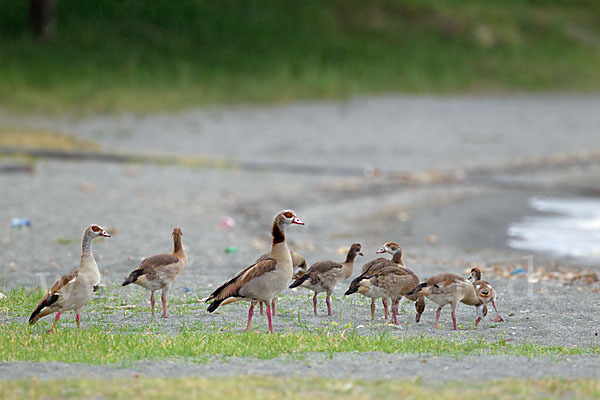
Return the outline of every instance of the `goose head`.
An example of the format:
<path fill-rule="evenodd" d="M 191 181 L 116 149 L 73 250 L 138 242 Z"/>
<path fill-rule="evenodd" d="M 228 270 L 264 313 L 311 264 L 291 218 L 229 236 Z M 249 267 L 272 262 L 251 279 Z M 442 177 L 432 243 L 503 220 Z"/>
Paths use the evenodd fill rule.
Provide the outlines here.
<path fill-rule="evenodd" d="M 84 234 L 86 236 L 92 239 L 99 237 L 111 237 L 111 235 L 103 228 L 99 225 L 95 224 L 92 224 L 85 229 Z"/>
<path fill-rule="evenodd" d="M 397 243 L 393 242 L 386 242 L 377 252 L 377 254 L 387 253 L 392 255 L 392 256 L 397 254 L 398 253 L 402 254 L 402 249 Z"/>

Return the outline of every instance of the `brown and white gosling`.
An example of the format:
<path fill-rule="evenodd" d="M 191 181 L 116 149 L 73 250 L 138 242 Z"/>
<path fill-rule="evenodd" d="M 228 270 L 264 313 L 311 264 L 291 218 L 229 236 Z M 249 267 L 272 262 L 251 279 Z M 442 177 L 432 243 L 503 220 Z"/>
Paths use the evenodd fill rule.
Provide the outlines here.
<path fill-rule="evenodd" d="M 382 269 L 376 272 L 371 276 L 361 280 L 358 286 L 357 292 L 364 295 L 373 293 L 384 294 L 392 299 L 391 316 L 391 322 L 394 324 L 399 324 L 397 316 L 399 312 L 398 308 L 400 300 L 404 297 L 416 302 L 416 307 L 417 311 L 416 318 L 416 322 L 420 322 L 420 317 L 425 307 L 425 302 L 423 296 L 414 295 L 407 295 L 419 282 L 418 277 L 409 269 L 396 266 L 384 266 Z"/>
<path fill-rule="evenodd" d="M 475 323 L 476 327 L 481 320 L 484 304 L 483 300 L 479 298 L 472 283 L 463 277 L 449 273 L 443 273 L 428 279 L 411 290 L 407 295 L 420 294 L 425 296 L 439 305 L 435 317 L 434 328 L 437 328 L 441 311 L 445 305 L 450 304 L 452 308 L 451 314 L 453 323 L 454 330 L 458 330 L 455 311 L 459 302 L 476 307 L 476 311 L 477 317 Z"/>
<path fill-rule="evenodd" d="M 331 295 L 338 284 L 343 280 L 347 279 L 352 275 L 356 256 L 363 256 L 360 243 L 353 243 L 348 251 L 345 261 L 341 263 L 333 261 L 322 261 L 314 263 L 303 276 L 292 283 L 288 288 L 294 288 L 300 286 L 307 288 L 315 292 L 313 298 L 313 306 L 314 316 L 318 315 L 317 308 L 317 297 L 319 293 L 326 292 L 326 301 L 328 312 L 328 316 L 332 316 L 331 303 Z"/>
<path fill-rule="evenodd" d="M 305 225 L 297 216 L 295 212 L 290 210 L 285 210 L 280 212 L 274 217 L 271 230 L 272 238 L 272 245 L 270 255 L 267 259 L 256 262 L 237 274 L 214 291 L 205 301 L 212 301 L 207 310 L 213 312 L 227 299 L 233 297 L 240 298 L 251 302 L 245 332 L 250 328 L 255 305 L 261 301 L 265 303 L 270 333 L 273 332 L 271 316 L 271 303 L 274 297 L 286 288 L 293 275 L 293 269 L 291 255 L 286 243 L 285 232 L 286 227 L 291 224 Z"/>
<path fill-rule="evenodd" d="M 371 298 L 371 320 L 375 320 L 375 300 L 382 297 L 382 302 L 384 307 L 385 319 L 389 319 L 388 304 L 387 300 L 389 296 L 386 290 L 376 285 L 369 285 L 368 289 L 364 285 L 360 288 L 363 281 L 370 279 L 383 269 L 389 267 L 394 267 L 402 269 L 403 273 L 411 275 L 415 280 L 415 285 L 419 283 L 419 279 L 414 272 L 405 267 L 402 257 L 402 249 L 396 242 L 386 242 L 377 252 L 378 254 L 387 253 L 393 255 L 391 260 L 381 257 L 374 259 L 362 266 L 362 273 L 352 281 L 345 295 L 349 295 L 358 292 L 367 297 Z M 425 302 L 423 296 L 412 295 L 406 297 L 415 302 L 416 313 L 416 320 L 418 323 L 425 308 Z"/>
<path fill-rule="evenodd" d="M 85 228 L 82 239 L 82 247 L 80 264 L 78 268 L 68 273 L 55 283 L 50 290 L 41 300 L 35 308 L 29 319 L 29 324 L 33 324 L 41 318 L 52 313 L 56 313 L 52 327 L 48 332 L 52 332 L 62 313 L 68 311 L 75 310 L 77 327 L 81 330 L 80 321 L 80 311 L 84 305 L 88 302 L 94 292 L 98 289 L 101 279 L 100 273 L 92 252 L 92 244 L 93 240 L 99 237 L 111 237 L 101 226 L 94 224 Z"/>
<path fill-rule="evenodd" d="M 352 281 L 344 295 L 350 295 L 358 291 L 361 280 L 369 278 L 386 266 L 395 266 L 396 264 L 387 259 L 382 257 L 379 257 L 364 264 L 362 268 L 361 274 Z M 381 298 L 384 309 L 385 320 L 389 319 L 388 298 L 386 293 L 374 290 L 362 293 L 366 297 L 371 299 L 370 309 L 371 313 L 371 320 L 375 320 L 376 299 Z M 377 251 L 378 254 L 385 252 L 384 246 Z M 401 260 L 401 254 L 400 256 L 400 262 Z"/>
<path fill-rule="evenodd" d="M 163 312 L 160 318 L 168 318 L 166 296 L 169 289 L 178 275 L 186 269 L 187 265 L 187 257 L 183 249 L 181 240 L 182 236 L 182 232 L 180 228 L 174 228 L 172 233 L 174 246 L 172 254 L 159 254 L 144 259 L 136 269 L 132 271 L 122 284 L 123 287 L 133 283 L 143 287 L 151 291 L 151 295 L 150 299 L 151 305 L 152 317 L 154 316 L 155 304 L 155 291 L 162 290 L 161 296 Z"/>
<path fill-rule="evenodd" d="M 496 297 L 496 293 L 492 286 L 488 282 L 481 279 L 482 274 L 479 268 L 476 267 L 471 269 L 470 275 L 468 279 L 472 282 L 476 292 L 479 297 L 484 301 L 485 305 L 483 311 L 483 316 L 487 315 L 487 304 L 491 302 L 494 309 L 496 313 L 496 315 L 493 321 L 496 322 L 503 322 L 504 320 L 502 316 L 499 313 L 495 303 Z"/>
<path fill-rule="evenodd" d="M 391 261 L 399 268 L 412 277 L 415 285 L 417 285 L 420 281 L 419 277 L 410 269 L 406 266 L 403 260 L 403 250 L 396 242 L 387 242 L 382 247 L 377 253 L 382 253 L 384 252 L 392 255 Z M 402 296 L 410 300 L 415 302 L 415 309 L 416 311 L 415 320 L 418 324 L 420 320 L 421 316 L 425 309 L 425 303 L 424 296 L 411 295 L 407 295 L 405 290 L 397 287 L 394 289 L 390 288 L 389 293 L 397 293 L 398 290 L 403 291 Z M 395 304 L 395 310 L 397 316 L 398 313 L 398 304 Z M 389 296 L 393 298 L 397 296 L 397 294 Z M 395 317 L 396 325 L 398 322 L 396 317 Z M 399 302 L 400 298 L 397 299 Z"/>

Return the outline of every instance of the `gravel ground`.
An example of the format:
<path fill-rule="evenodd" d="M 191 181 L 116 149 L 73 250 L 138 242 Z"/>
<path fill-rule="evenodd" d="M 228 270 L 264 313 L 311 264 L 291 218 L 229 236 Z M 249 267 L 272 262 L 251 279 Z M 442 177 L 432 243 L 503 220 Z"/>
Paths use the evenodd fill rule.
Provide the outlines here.
<path fill-rule="evenodd" d="M 335 354 L 330 359 L 329 355 L 317 354 L 307 355 L 303 360 L 281 359 L 266 360 L 246 359 L 229 359 L 200 364 L 165 360 L 161 362 L 142 362 L 127 366 L 95 366 L 54 362 L 44 363 L 15 362 L 7 363 L 0 363 L 0 379 L 26 379 L 33 377 L 40 379 L 53 379 L 58 376 L 73 378 L 81 377 L 96 378 L 124 378 L 136 376 L 165 377 L 197 376 L 202 377 L 215 377 L 245 375 L 318 377 L 336 379 L 382 380 L 387 379 L 412 379 L 419 378 L 426 382 L 436 382 L 449 380 L 464 381 L 483 380 L 507 378 L 544 378 L 550 376 L 560 376 L 564 378 L 600 378 L 597 357 L 575 356 L 559 360 L 548 357 L 533 358 L 500 356 L 432 357 L 413 355 L 403 355 L 379 353 L 362 353 L 360 354 Z"/>
<path fill-rule="evenodd" d="M 506 225 L 527 214 L 526 200 L 534 194 L 561 193 L 567 184 L 596 186 L 600 169 L 596 163 L 544 170 L 526 170 L 508 177 L 501 172 L 484 182 L 411 185 L 379 178 L 292 174 L 274 170 L 256 172 L 167 166 L 38 160 L 33 174 L 0 174 L 0 267 L 2 287 L 49 285 L 78 263 L 81 230 L 90 223 L 98 223 L 117 232 L 111 239 L 96 242 L 94 249 L 106 285 L 117 283 L 146 256 L 171 250 L 171 228 L 181 226 L 190 265 L 171 290 L 170 296 L 182 296 L 186 287 L 199 298 L 269 249 L 269 225 L 275 212 L 292 207 L 307 226 L 288 228 L 288 243 L 312 262 L 325 259 L 341 259 L 338 249 L 359 240 L 363 245 L 366 263 L 385 240 L 399 241 L 405 249 L 405 263 L 422 278 L 446 271 L 463 274 L 472 264 L 526 265 L 530 254 L 506 248 Z M 394 168 L 418 172 L 433 167 L 463 167 L 511 162 L 556 152 L 600 149 L 598 97 L 522 97 L 510 98 L 392 98 L 355 100 L 341 104 L 303 104 L 261 109 L 214 110 L 155 116 L 124 116 L 61 120 L 38 117 L 9 117 L 2 121 L 57 129 L 99 141 L 104 148 L 129 151 L 201 153 L 244 160 L 296 161 L 308 165 Z M 442 314 L 443 330 L 432 330 L 433 306 L 429 304 L 421 324 L 415 324 L 412 313 L 401 315 L 399 329 L 377 321 L 374 327 L 367 322 L 368 309 L 358 297 L 334 301 L 334 318 L 312 317 L 308 291 L 301 289 L 280 300 L 281 315 L 273 321 L 276 331 L 300 329 L 294 323 L 300 312 L 303 322 L 315 327 L 349 323 L 365 332 L 381 328 L 397 335 L 423 334 L 451 338 L 506 339 L 514 343 L 575 346 L 598 346 L 600 287 L 598 283 L 528 282 L 526 278 L 511 279 L 492 273 L 484 277 L 497 289 L 499 308 L 507 322 L 493 325 L 489 316 L 478 329 L 467 328 L 475 313 L 469 307 L 459 307 L 458 320 L 467 325 L 456 334 L 450 330 L 449 310 Z M 498 356 L 428 358 L 426 363 L 415 355 L 339 354 L 332 359 L 317 354 L 301 361 L 279 359 L 268 361 L 234 359 L 193 366 L 183 362 L 144 362 L 125 368 L 126 374 L 141 371 L 152 376 L 217 375 L 253 372 L 278 375 L 290 374 L 364 378 L 425 376 L 429 379 L 467 379 L 471 371 L 482 371 L 485 378 L 508 376 L 596 376 L 600 363 L 596 357 L 572 357 L 555 361 Z M 45 378 L 86 375 L 114 377 L 124 373 L 120 367 L 72 366 L 59 363 L 0 363 L 0 380 L 34 375 Z M 224 309 L 217 315 L 204 314 L 204 306 L 161 323 L 165 330 L 177 331 L 184 320 L 242 330 L 247 309 L 239 303 Z M 597 262 L 555 258 L 533 253 L 533 266 L 549 270 L 590 268 L 598 270 Z M 144 317 L 131 317 L 125 313 L 106 316 L 109 321 L 135 325 L 148 322 Z M 32 229 L 15 231 L 8 226 L 11 217 L 30 217 Z M 227 214 L 236 220 L 235 230 L 226 233 L 219 228 L 219 219 Z M 259 316 L 255 325 L 263 332 L 267 322 Z M 225 255 L 226 246 L 238 246 L 239 252 Z M 28 316 L 8 316 L 2 320 L 23 320 Z M 437 244 L 426 244 L 429 235 L 437 236 Z M 123 288 L 124 297 L 140 289 Z M 367 363 L 378 368 L 359 368 Z"/>

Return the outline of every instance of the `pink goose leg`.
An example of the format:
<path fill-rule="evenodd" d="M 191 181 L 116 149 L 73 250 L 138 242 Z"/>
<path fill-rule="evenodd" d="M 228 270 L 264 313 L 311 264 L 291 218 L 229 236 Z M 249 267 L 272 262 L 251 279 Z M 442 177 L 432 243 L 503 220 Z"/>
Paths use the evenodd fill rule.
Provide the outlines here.
<path fill-rule="evenodd" d="M 438 324 L 442 308 L 440 305 L 436 311 L 435 317 L 434 328 L 438 328 Z"/>
<path fill-rule="evenodd" d="M 494 300 L 492 300 L 492 304 L 496 313 L 496 315 L 493 321 L 496 322 L 504 322 L 504 320 L 502 316 L 500 315 L 498 311 Z"/>
<path fill-rule="evenodd" d="M 398 308 L 399 300 L 394 300 L 392 303 L 392 323 L 398 325 L 399 323 L 397 316 L 399 307 Z"/>
<path fill-rule="evenodd" d="M 326 303 L 328 311 L 328 316 L 330 316 L 332 315 L 331 304 L 331 299 L 330 294 L 327 294 L 326 299 Z"/>
<path fill-rule="evenodd" d="M 167 291 L 164 289 L 163 288 L 161 297 L 163 312 L 161 318 L 168 318 L 167 310 L 166 305 L 167 302 L 166 297 Z"/>
<path fill-rule="evenodd" d="M 271 303 L 272 315 L 274 317 L 276 316 L 275 303 L 275 299 L 272 299 Z"/>
<path fill-rule="evenodd" d="M 55 327 L 56 322 L 60 319 L 61 313 L 62 312 L 57 312 L 55 316 L 54 321 L 52 326 L 48 331 L 48 333 L 52 333 Z"/>
<path fill-rule="evenodd" d="M 76 323 L 79 330 L 81 330 L 80 321 L 80 315 L 78 312 L 76 315 Z"/>
<path fill-rule="evenodd" d="M 455 311 L 455 306 L 452 307 L 451 315 L 453 323 L 453 326 L 454 330 L 458 330 L 457 325 L 457 323 Z"/>
<path fill-rule="evenodd" d="M 376 308 L 375 299 L 371 299 L 370 312 L 371 310 L 371 321 L 374 321 L 375 319 L 375 312 Z"/>
<path fill-rule="evenodd" d="M 266 309 L 267 318 L 268 320 L 269 330 L 272 334 L 274 332 L 273 329 L 271 315 L 271 310 L 270 306 L 267 306 Z"/>
<path fill-rule="evenodd" d="M 388 302 L 387 298 L 383 298 L 382 301 L 384 308 L 385 318 L 387 321 L 389 317 Z"/>
<path fill-rule="evenodd" d="M 151 303 L 151 307 L 152 317 L 154 317 L 155 309 L 155 300 L 154 291 L 151 292 L 151 297 L 150 299 Z"/>
<path fill-rule="evenodd" d="M 251 321 L 253 316 L 254 310 L 254 304 L 251 304 L 250 308 L 249 308 L 247 325 L 246 326 L 244 330 L 245 333 L 251 326 Z M 270 312 L 268 309 L 268 313 Z M 270 316 L 269 319 L 270 321 Z"/>

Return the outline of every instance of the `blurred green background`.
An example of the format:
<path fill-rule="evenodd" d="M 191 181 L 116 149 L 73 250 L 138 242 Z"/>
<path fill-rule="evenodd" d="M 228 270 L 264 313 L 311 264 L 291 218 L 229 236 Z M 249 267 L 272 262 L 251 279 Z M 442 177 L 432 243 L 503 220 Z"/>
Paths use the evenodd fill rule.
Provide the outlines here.
<path fill-rule="evenodd" d="M 0 107 L 13 111 L 72 112 L 156 111 L 214 104 L 287 101 L 300 99 L 341 98 L 357 94 L 406 93 L 462 93 L 540 91 L 597 92 L 600 88 L 600 0 L 443 0 L 345 0 L 247 1 L 156 0 L 152 1 L 56 0 L 54 30 L 43 40 L 35 38 L 32 31 L 27 1 L 0 0 Z"/>

